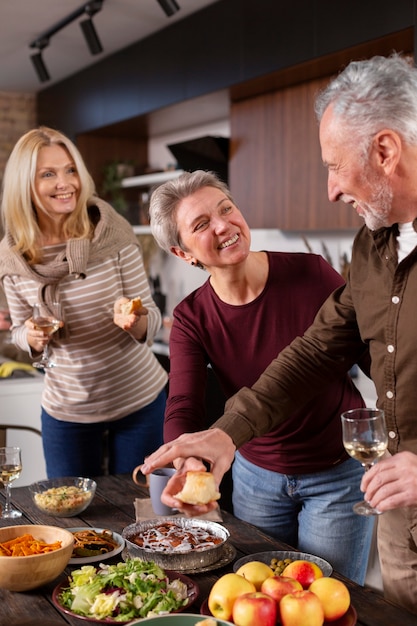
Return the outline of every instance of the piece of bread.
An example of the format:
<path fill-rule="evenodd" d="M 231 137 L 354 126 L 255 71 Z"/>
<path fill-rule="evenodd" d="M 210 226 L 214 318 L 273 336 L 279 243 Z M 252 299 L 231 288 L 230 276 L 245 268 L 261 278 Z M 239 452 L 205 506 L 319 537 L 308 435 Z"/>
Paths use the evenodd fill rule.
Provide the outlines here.
<path fill-rule="evenodd" d="M 137 297 L 121 305 L 121 311 L 123 315 L 129 315 L 139 310 L 143 305 L 140 297 Z"/>
<path fill-rule="evenodd" d="M 188 471 L 186 475 L 186 480 L 182 490 L 174 496 L 186 504 L 199 505 L 205 504 L 220 499 L 220 494 L 216 488 L 213 474 L 209 472 Z"/>

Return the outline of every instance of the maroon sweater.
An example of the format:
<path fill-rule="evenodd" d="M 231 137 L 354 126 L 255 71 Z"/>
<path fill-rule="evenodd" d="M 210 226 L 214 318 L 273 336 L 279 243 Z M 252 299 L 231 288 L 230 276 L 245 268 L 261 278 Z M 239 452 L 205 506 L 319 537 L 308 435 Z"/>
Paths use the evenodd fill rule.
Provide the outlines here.
<path fill-rule="evenodd" d="M 251 303 L 237 306 L 224 303 L 216 295 L 208 281 L 184 299 L 174 310 L 174 321 L 170 338 L 170 371 L 169 396 L 166 410 L 164 438 L 167 442 L 183 433 L 205 429 L 211 421 L 205 410 L 205 390 L 208 364 L 212 367 L 227 398 L 244 386 L 250 387 L 281 350 L 309 327 L 321 305 L 334 289 L 343 284 L 343 278 L 321 257 L 313 254 L 268 252 L 269 266 L 268 280 L 262 293 Z M 268 434 L 252 440 L 240 448 L 240 453 L 249 461 L 263 468 L 287 474 L 308 473 L 324 470 L 347 458 L 342 442 L 340 414 L 345 410 L 364 405 L 362 398 L 347 375 L 328 386 L 300 411 L 295 412 L 280 426 Z"/>

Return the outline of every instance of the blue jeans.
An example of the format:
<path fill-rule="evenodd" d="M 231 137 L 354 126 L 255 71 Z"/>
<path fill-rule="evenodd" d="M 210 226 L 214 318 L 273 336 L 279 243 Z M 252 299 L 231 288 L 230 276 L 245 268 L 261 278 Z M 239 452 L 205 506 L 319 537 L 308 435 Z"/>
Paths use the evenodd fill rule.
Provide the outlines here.
<path fill-rule="evenodd" d="M 374 519 L 355 514 L 352 510 L 353 503 L 363 499 L 359 486 L 363 471 L 362 467 L 357 461 L 350 459 L 326 471 L 301 475 L 285 475 L 261 468 L 247 461 L 238 451 L 233 466 L 233 506 L 235 516 L 256 526 L 268 534 L 304 552 L 320 556 L 329 562 L 336 571 L 360 584 L 364 583 L 372 537 Z"/>
<path fill-rule="evenodd" d="M 110 474 L 131 473 L 135 467 L 143 462 L 145 457 L 158 448 L 163 442 L 163 423 L 166 400 L 166 393 L 164 389 L 153 402 L 141 409 L 123 418 L 114 421 L 91 423 L 78 423 L 61 421 L 51 417 L 42 406 L 41 417 L 43 447 L 48 478 L 67 476 L 97 476 L 103 474 L 103 448 L 104 434 L 107 433 L 108 470 Z"/>

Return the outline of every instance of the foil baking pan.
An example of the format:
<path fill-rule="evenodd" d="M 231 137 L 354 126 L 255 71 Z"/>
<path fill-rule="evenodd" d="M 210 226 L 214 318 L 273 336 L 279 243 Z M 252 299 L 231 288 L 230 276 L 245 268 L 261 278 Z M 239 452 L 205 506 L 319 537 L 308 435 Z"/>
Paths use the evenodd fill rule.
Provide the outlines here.
<path fill-rule="evenodd" d="M 230 535 L 228 530 L 220 524 L 207 520 L 200 520 L 192 518 L 170 517 L 160 517 L 160 518 L 134 523 L 124 528 L 121 535 L 125 540 L 130 557 L 153 562 L 166 569 L 181 571 L 206 567 L 213 564 L 221 558 L 225 544 Z M 203 530 L 222 540 L 217 545 L 191 549 L 183 551 L 162 552 L 155 549 L 141 547 L 132 541 L 134 537 L 151 528 L 159 525 L 164 522 L 174 522 L 180 529 L 189 530 L 198 529 Z"/>

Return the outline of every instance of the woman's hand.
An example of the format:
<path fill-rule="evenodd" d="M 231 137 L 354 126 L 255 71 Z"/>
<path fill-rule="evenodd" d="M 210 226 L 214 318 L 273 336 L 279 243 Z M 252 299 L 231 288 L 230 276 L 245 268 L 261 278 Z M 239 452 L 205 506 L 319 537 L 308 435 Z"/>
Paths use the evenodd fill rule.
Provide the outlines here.
<path fill-rule="evenodd" d="M 115 324 L 125 331 L 129 332 L 133 337 L 139 341 L 143 341 L 146 339 L 148 320 L 147 321 L 148 309 L 142 306 L 142 308 L 130 314 L 126 315 L 122 312 L 122 304 L 129 302 L 129 299 L 125 297 L 120 297 L 114 304 L 114 315 L 113 320 Z"/>
<path fill-rule="evenodd" d="M 27 341 L 32 350 L 35 352 L 41 353 L 46 345 L 51 341 L 52 335 L 49 335 L 37 327 L 34 322 L 32 317 L 25 321 L 25 325 L 27 329 Z M 63 322 L 61 322 L 59 327 L 63 327 Z"/>

